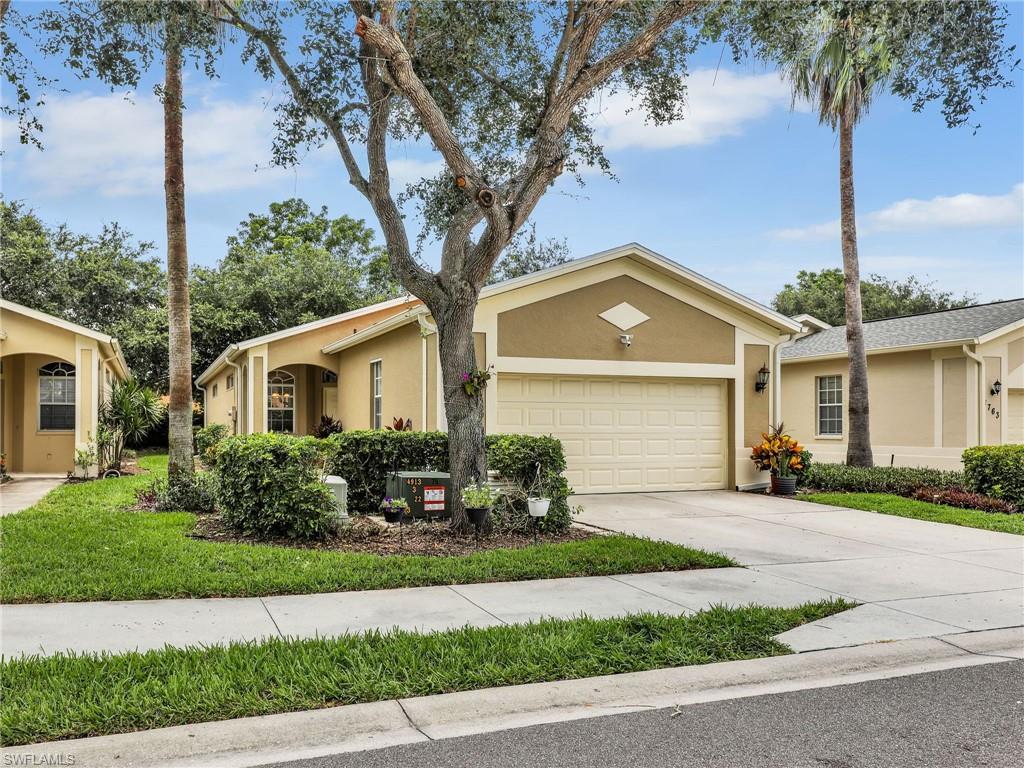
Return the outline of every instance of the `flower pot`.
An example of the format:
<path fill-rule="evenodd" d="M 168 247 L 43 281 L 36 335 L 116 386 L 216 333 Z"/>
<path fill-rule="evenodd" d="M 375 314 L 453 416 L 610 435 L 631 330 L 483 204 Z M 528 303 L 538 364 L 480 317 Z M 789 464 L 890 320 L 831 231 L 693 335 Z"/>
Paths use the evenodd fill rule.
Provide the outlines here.
<path fill-rule="evenodd" d="M 477 528 L 481 527 L 488 519 L 490 512 L 490 508 L 467 508 L 466 511 L 470 521 Z"/>
<path fill-rule="evenodd" d="M 796 476 L 789 476 L 781 477 L 776 475 L 772 475 L 771 480 L 771 489 L 773 494 L 780 495 L 793 495 L 796 491 Z"/>
<path fill-rule="evenodd" d="M 527 499 L 529 515 L 534 518 L 543 517 L 547 515 L 551 501 L 549 498 L 529 498 Z"/>
<path fill-rule="evenodd" d="M 403 516 L 403 512 L 401 509 L 393 508 L 385 508 L 383 511 L 385 521 L 389 523 L 397 523 L 401 522 Z"/>

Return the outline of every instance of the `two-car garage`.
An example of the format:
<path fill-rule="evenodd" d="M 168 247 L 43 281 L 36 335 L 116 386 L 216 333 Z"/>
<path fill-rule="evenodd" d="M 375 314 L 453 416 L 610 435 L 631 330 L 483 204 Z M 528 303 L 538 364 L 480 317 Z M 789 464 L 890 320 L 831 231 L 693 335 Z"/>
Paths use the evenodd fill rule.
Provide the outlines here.
<path fill-rule="evenodd" d="M 727 459 L 727 389 L 725 379 L 705 379 L 499 374 L 497 378 L 497 431 L 553 435 L 561 440 L 566 454 L 568 480 L 577 493 L 720 489 L 728 486 Z"/>

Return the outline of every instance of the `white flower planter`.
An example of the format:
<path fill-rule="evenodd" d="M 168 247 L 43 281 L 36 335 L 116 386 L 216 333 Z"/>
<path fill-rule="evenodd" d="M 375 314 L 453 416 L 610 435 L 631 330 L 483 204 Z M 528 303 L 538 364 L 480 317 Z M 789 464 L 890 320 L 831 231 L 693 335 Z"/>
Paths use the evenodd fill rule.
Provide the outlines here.
<path fill-rule="evenodd" d="M 527 498 L 529 514 L 532 517 L 543 517 L 547 515 L 551 501 L 550 499 L 544 498 Z"/>

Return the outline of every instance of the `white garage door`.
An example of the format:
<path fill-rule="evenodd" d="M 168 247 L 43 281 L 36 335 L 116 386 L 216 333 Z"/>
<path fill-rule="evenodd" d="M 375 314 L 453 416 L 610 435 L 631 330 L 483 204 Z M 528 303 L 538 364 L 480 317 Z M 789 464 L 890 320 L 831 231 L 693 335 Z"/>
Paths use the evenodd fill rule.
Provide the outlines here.
<path fill-rule="evenodd" d="M 1007 415 L 1009 420 L 1007 425 L 1008 437 L 1008 442 L 1012 444 L 1020 444 L 1024 443 L 1024 390 L 1017 389 L 1008 391 L 1008 411 Z"/>
<path fill-rule="evenodd" d="M 576 493 L 716 489 L 727 487 L 726 382 L 712 379 L 623 378 L 499 374 L 497 383 L 498 411 L 497 432 L 514 432 L 538 435 L 552 434 L 562 440 L 568 464 L 567 477 Z"/>

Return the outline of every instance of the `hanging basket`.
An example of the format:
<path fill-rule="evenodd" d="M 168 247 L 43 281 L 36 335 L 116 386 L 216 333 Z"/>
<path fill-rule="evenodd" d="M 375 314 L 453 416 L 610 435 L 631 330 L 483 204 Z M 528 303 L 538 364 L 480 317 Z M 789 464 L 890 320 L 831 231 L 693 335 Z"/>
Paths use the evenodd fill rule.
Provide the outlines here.
<path fill-rule="evenodd" d="M 548 513 L 551 500 L 547 498 L 527 498 L 529 515 L 534 518 L 545 517 Z"/>
<path fill-rule="evenodd" d="M 466 511 L 470 521 L 477 529 L 486 523 L 490 513 L 490 508 L 467 508 Z"/>

